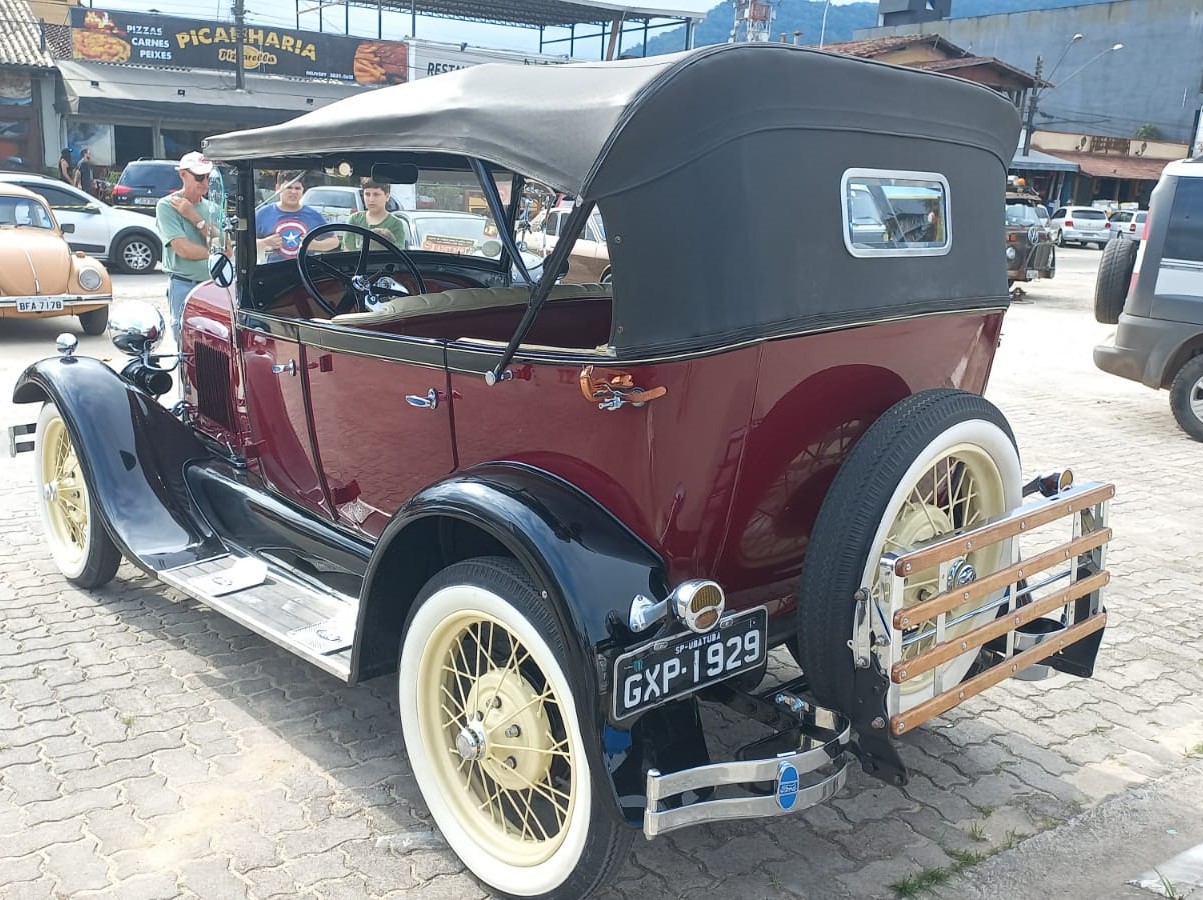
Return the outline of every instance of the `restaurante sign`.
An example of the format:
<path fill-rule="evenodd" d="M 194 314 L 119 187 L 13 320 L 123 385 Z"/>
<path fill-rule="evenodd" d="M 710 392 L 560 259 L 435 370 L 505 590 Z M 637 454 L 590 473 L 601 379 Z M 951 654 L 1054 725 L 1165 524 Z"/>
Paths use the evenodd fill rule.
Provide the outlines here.
<path fill-rule="evenodd" d="M 73 7 L 71 13 L 73 59 L 86 61 L 189 68 L 229 69 L 236 65 L 239 41 L 236 27 L 229 23 L 207 22 L 164 16 Z M 402 42 L 368 40 L 252 25 L 242 28 L 243 68 L 269 74 L 348 81 L 369 85 L 393 84 L 408 81 L 408 46 Z"/>

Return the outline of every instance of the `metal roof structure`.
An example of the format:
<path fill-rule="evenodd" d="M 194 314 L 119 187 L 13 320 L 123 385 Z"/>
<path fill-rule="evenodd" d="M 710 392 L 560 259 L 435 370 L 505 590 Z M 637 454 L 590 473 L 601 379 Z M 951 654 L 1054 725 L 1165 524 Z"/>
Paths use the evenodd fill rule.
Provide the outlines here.
<path fill-rule="evenodd" d="M 412 22 L 409 35 L 418 38 L 417 17 L 424 16 L 496 25 L 531 28 L 539 31 L 539 52 L 555 45 L 567 45 L 567 55 L 576 56 L 576 43 L 600 38 L 601 58 L 612 58 L 621 48 L 623 36 L 637 33 L 644 47 L 652 31 L 685 26 L 685 39 L 681 49 L 692 49 L 693 24 L 705 16 L 705 12 L 628 4 L 609 0 L 342 0 L 348 21 L 351 6 L 396 14 L 410 14 Z M 544 34 L 547 28 L 568 29 L 568 36 L 549 38 Z M 301 4 L 307 0 L 295 0 L 299 16 Z"/>
<path fill-rule="evenodd" d="M 630 21 L 666 18 L 681 20 L 700 17 L 705 14 L 671 8 L 632 6 L 607 0 L 348 0 L 350 5 L 399 12 L 496 24 L 541 28 L 554 26 L 569 27 L 575 25 L 611 23 L 616 20 Z"/>

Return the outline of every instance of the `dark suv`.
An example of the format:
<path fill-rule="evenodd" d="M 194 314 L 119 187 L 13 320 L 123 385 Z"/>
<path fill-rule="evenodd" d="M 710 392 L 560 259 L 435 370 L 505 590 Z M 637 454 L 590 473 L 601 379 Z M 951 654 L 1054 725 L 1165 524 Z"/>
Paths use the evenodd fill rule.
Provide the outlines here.
<path fill-rule="evenodd" d="M 1096 287 L 1095 310 L 1098 320 L 1119 325 L 1111 344 L 1095 347 L 1094 358 L 1097 367 L 1156 389 L 1169 388 L 1171 409 L 1180 427 L 1193 438 L 1203 442 L 1203 157 L 1167 164 L 1153 195 L 1140 244 L 1130 240 L 1112 242 L 1101 263 Z"/>
<path fill-rule="evenodd" d="M 158 200 L 181 187 L 181 181 L 176 160 L 139 159 L 126 165 L 113 189 L 111 202 L 113 206 L 130 208 L 153 215 Z M 209 198 L 224 204 L 225 184 L 220 169 L 215 167 L 210 181 Z"/>

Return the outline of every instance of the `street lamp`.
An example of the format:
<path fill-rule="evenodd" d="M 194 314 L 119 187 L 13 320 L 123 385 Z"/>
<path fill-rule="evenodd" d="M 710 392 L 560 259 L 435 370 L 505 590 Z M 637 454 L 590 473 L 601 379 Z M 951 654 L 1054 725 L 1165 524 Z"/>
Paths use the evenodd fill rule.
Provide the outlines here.
<path fill-rule="evenodd" d="M 1042 78 L 1043 58 L 1038 56 L 1036 62 L 1035 78 L 1036 82 L 1030 95 L 1024 131 L 1023 156 L 1027 156 L 1030 151 L 1034 122 L 1039 100 L 1045 92 L 1039 88 Z M 1089 66 L 1106 54 L 1123 49 L 1123 43 L 1115 43 L 1114 45 L 1099 52 L 1088 61 L 1061 80 L 1062 85 L 1076 76 Z M 1051 84 L 1051 77 L 1058 69 L 1072 45 L 1083 38 L 1083 34 L 1077 33 L 1068 42 L 1049 73 L 1048 79 L 1050 89 L 1056 86 Z"/>
<path fill-rule="evenodd" d="M 820 50 L 824 46 L 825 32 L 828 11 L 831 1 L 832 0 L 825 0 L 822 17 L 821 26 L 819 46 Z"/>

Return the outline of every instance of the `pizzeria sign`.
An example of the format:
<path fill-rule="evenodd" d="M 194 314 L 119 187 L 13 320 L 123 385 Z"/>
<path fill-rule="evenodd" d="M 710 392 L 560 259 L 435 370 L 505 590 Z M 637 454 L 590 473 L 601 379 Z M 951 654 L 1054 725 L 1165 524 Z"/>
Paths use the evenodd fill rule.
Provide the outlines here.
<path fill-rule="evenodd" d="M 138 65 L 231 70 L 237 63 L 239 30 L 230 23 L 208 22 L 163 16 L 75 7 L 71 9 L 72 55 L 75 60 Z M 404 42 L 364 40 L 312 32 L 249 25 L 242 27 L 243 68 L 266 74 L 345 81 L 368 85 L 396 84 L 409 80 L 408 47 Z"/>

